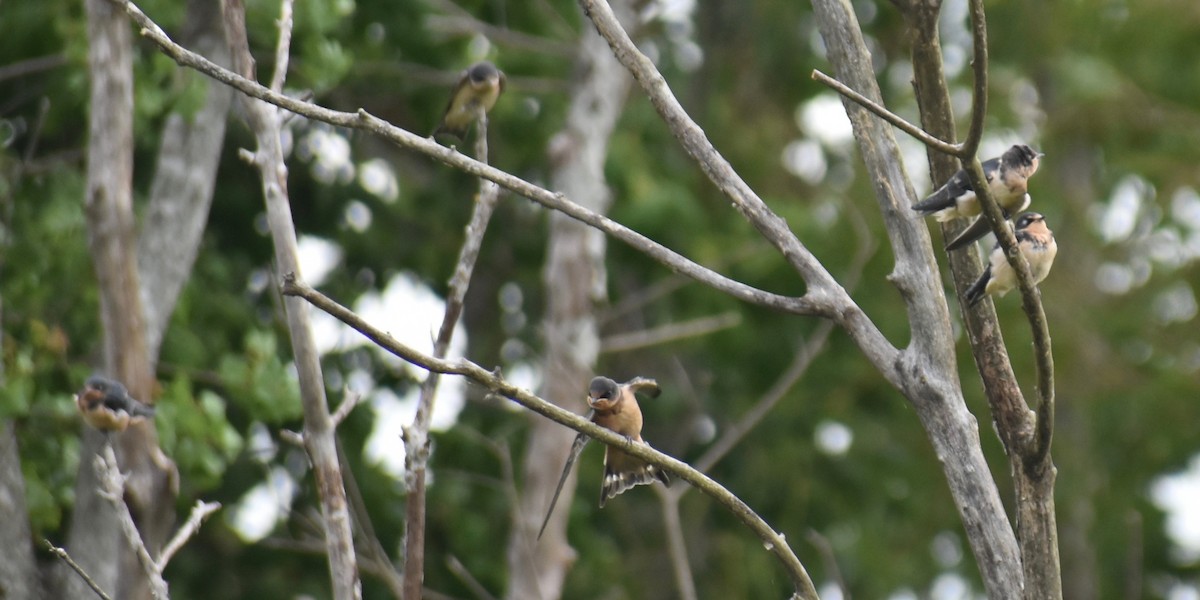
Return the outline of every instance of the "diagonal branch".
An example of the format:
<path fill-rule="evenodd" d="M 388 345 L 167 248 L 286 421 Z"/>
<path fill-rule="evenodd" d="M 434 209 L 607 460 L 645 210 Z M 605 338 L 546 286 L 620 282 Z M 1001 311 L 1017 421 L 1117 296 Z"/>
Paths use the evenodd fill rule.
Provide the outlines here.
<path fill-rule="evenodd" d="M 662 453 L 645 444 L 633 442 L 628 438 L 563 409 L 508 382 L 497 371 L 491 372 L 466 359 L 446 360 L 425 354 L 401 343 L 390 335 L 369 324 L 353 312 L 307 285 L 297 280 L 294 274 L 286 274 L 281 291 L 284 295 L 302 298 L 358 331 L 384 349 L 404 360 L 425 369 L 439 373 L 461 375 L 497 394 L 508 398 L 541 415 L 644 461 L 661 467 L 696 487 L 722 505 L 757 535 L 767 549 L 781 562 L 795 586 L 797 596 L 806 599 L 817 599 L 815 588 L 804 567 L 784 538 L 738 497 L 714 480 L 683 462 Z"/>
<path fill-rule="evenodd" d="M 822 83 L 855 102 L 929 147 L 951 155 L 957 155 L 960 151 L 961 146 L 941 140 L 892 112 L 885 107 L 864 96 L 838 80 L 814 68 L 811 75 L 814 80 Z"/>
<path fill-rule="evenodd" d="M 487 179 L 514 193 L 527 198 L 547 208 L 558 211 L 598 229 L 671 269 L 745 302 L 793 314 L 821 316 L 852 322 L 857 315 L 838 314 L 827 294 L 810 294 L 799 298 L 784 296 L 761 290 L 721 275 L 612 220 L 580 206 L 566 197 L 480 162 L 432 140 L 394 126 L 362 110 L 352 113 L 332 110 L 275 92 L 249 79 L 223 68 L 175 43 L 130 0 L 110 0 L 123 8 L 142 29 L 140 33 L 155 43 L 179 64 L 194 69 L 230 86 L 248 96 L 259 99 L 294 113 L 328 124 L 371 132 L 400 146 L 416 151 L 469 174 Z M 861 337 L 886 344 L 881 334 L 869 322 L 851 331 L 861 330 Z M 884 364 L 892 359 L 892 352 L 883 352 L 880 361 Z M 836 284 L 830 277 L 829 284 L 836 289 Z"/>
<path fill-rule="evenodd" d="M 774 246 L 803 279 L 807 287 L 805 298 L 811 298 L 824 310 L 819 314 L 833 320 L 845 329 L 866 357 L 890 383 L 898 387 L 903 383 L 897 366 L 899 353 L 878 328 L 791 230 L 782 218 L 771 210 L 740 176 L 707 138 L 704 131 L 686 112 L 675 97 L 665 79 L 650 59 L 637 48 L 605 0 L 579 0 L 584 12 L 609 44 L 617 58 L 631 73 L 680 144 L 717 188 L 730 199 L 734 206 L 763 237 Z"/>
<path fill-rule="evenodd" d="M 94 580 L 85 570 L 72 559 L 65 549 L 55 546 L 47 539 L 44 541 L 52 553 L 63 561 L 82 578 L 87 585 L 92 589 L 101 600 L 113 600 Z"/>

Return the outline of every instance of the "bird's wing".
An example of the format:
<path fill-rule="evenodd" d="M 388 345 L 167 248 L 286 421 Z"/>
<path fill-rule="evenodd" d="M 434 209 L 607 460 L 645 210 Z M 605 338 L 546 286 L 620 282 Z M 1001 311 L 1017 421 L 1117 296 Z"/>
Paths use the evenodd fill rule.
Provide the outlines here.
<path fill-rule="evenodd" d="M 656 398 L 660 395 L 661 391 L 657 383 L 654 379 L 640 377 L 636 377 L 622 385 L 634 393 L 642 392 L 651 398 Z"/>

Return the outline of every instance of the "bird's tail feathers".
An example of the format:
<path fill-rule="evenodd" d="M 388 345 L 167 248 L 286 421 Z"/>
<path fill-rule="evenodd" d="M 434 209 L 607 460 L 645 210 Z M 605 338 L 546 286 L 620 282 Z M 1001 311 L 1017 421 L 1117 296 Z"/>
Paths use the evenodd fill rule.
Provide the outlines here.
<path fill-rule="evenodd" d="M 926 216 L 950 207 L 954 206 L 954 199 L 949 191 L 944 188 L 937 191 L 922 201 L 912 205 L 912 209 Z"/>
<path fill-rule="evenodd" d="M 635 469 L 622 471 L 606 470 L 603 482 L 599 507 L 603 507 L 608 500 L 622 493 L 635 486 L 651 484 L 655 481 L 659 481 L 666 485 L 670 485 L 670 479 L 666 471 L 655 465 L 644 464 Z"/>
<path fill-rule="evenodd" d="M 964 294 L 965 298 L 968 302 L 968 306 L 975 306 L 986 294 L 986 289 L 991 273 L 991 265 L 989 264 L 985 269 L 983 273 L 978 280 L 969 287 Z"/>

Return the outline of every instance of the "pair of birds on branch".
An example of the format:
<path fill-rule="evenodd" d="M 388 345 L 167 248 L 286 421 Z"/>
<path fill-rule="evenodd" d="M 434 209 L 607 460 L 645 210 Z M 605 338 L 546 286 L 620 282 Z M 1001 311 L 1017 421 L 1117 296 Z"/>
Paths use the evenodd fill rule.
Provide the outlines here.
<path fill-rule="evenodd" d="M 1043 215 L 1035 212 L 1020 213 L 1031 204 L 1027 181 L 1037 172 L 1042 154 L 1022 143 L 1011 147 L 999 157 L 982 162 L 989 193 L 999 206 L 1006 220 L 1015 217 L 1014 230 L 1019 250 L 1029 264 L 1035 283 L 1040 283 L 1048 275 L 1057 251 L 1057 245 Z M 912 209 L 925 216 L 933 215 L 940 223 L 962 218 L 975 217 L 974 221 L 945 247 L 949 252 L 966 247 L 991 231 L 988 221 L 981 213 L 981 205 L 965 170 L 960 170 L 930 196 L 914 205 Z M 970 306 L 990 295 L 1002 296 L 1017 286 L 1017 276 L 997 240 L 983 273 L 964 293 Z"/>

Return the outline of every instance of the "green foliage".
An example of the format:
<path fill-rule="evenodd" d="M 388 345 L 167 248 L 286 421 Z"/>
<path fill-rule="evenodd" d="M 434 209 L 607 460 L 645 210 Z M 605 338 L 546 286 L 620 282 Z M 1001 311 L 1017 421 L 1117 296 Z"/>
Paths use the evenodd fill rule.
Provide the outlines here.
<path fill-rule="evenodd" d="M 279 351 L 277 334 L 272 331 L 254 330 L 246 333 L 242 356 L 227 355 L 222 358 L 218 370 L 222 382 L 230 392 L 234 403 L 252 419 L 275 425 L 299 418 L 301 411 L 298 385 L 291 369 L 285 365 Z M 211 413 L 210 407 L 206 407 L 202 412 Z"/>
<path fill-rule="evenodd" d="M 219 485 L 229 463 L 236 458 L 243 448 L 243 438 L 227 419 L 225 399 L 210 390 L 202 390 L 197 395 L 193 393 L 191 382 L 178 376 L 170 383 L 156 404 L 156 424 L 162 448 L 176 462 L 182 480 L 189 489 L 189 494 L 201 493 Z"/>

